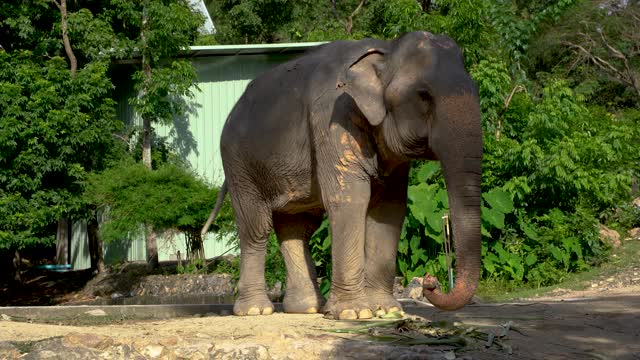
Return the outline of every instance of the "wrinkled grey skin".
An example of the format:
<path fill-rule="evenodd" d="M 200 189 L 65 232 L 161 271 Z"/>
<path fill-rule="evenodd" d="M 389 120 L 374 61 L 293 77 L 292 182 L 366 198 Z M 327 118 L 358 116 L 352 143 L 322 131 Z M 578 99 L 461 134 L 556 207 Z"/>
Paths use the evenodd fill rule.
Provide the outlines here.
<path fill-rule="evenodd" d="M 237 222 L 241 247 L 241 271 L 234 311 L 236 315 L 272 314 L 273 306 L 266 295 L 264 273 L 266 242 L 270 229 L 275 229 L 287 269 L 287 287 L 284 303 L 285 312 L 310 313 L 321 311 L 336 319 L 371 318 L 372 311 L 385 312 L 400 310 L 401 306 L 392 296 L 398 242 L 405 214 L 410 161 L 414 159 L 436 159 L 441 161 L 448 189 L 457 267 L 456 285 L 450 293 L 442 294 L 437 289 L 424 291 L 427 298 L 440 309 L 453 310 L 466 305 L 475 292 L 480 272 L 480 188 L 482 138 L 477 88 L 465 70 L 460 49 L 449 37 L 414 31 L 390 42 L 368 39 L 354 42 L 340 41 L 327 44 L 266 72 L 251 82 L 227 119 L 221 138 L 221 151 L 226 179 L 220 201 L 228 187 Z M 332 277 L 330 297 L 324 306 L 318 290 L 314 265 L 306 243 L 327 211 L 332 237 Z"/>

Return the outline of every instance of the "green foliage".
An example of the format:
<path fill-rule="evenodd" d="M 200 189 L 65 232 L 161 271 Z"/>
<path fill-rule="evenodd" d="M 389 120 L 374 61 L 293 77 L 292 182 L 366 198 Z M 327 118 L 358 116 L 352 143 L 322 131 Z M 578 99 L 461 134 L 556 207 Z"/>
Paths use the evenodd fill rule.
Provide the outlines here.
<path fill-rule="evenodd" d="M 107 76 L 107 63 L 93 62 L 78 71 L 75 77 L 71 77 L 65 60 L 58 56 L 44 61 L 34 57 L 33 53 L 26 51 L 10 53 L 0 51 L 0 158 L 0 248 L 13 247 L 18 249 L 32 245 L 46 245 L 52 242 L 55 229 L 50 226 L 61 216 L 80 216 L 84 206 L 82 198 L 83 182 L 91 171 L 100 170 L 107 166 L 109 160 L 118 152 L 111 133 L 120 130 L 121 123 L 115 119 L 114 104 L 110 97 L 111 84 Z"/>
<path fill-rule="evenodd" d="M 639 77 L 640 55 L 637 46 L 640 33 L 640 4 L 634 1 L 620 7 L 615 3 L 601 3 L 589 1 L 574 1 L 575 5 L 568 11 L 562 13 L 560 21 L 544 26 L 539 37 L 533 41 L 528 52 L 528 67 L 537 71 L 558 73 L 564 76 L 569 74 L 579 89 L 587 89 L 587 94 L 590 102 L 610 106 L 631 107 L 640 103 L 640 86 L 635 79 Z"/>
<path fill-rule="evenodd" d="M 538 209 L 572 209 L 580 205 L 591 206 L 597 213 L 616 205 L 628 195 L 635 165 L 632 164 L 637 153 L 637 145 L 632 141 L 638 137 L 638 130 L 629 122 L 617 119 L 605 111 L 595 108 L 589 108 L 583 103 L 584 98 L 576 94 L 562 81 L 551 80 L 549 85 L 545 87 L 541 99 L 529 99 L 533 104 L 528 113 L 518 115 L 528 120 L 513 129 L 513 138 L 504 138 L 497 141 L 490 137 L 486 138 L 486 153 L 485 168 L 490 176 L 484 178 L 486 183 L 498 185 L 513 193 L 517 202 L 526 207 L 533 213 Z"/>
<path fill-rule="evenodd" d="M 328 297 L 330 289 L 331 269 L 331 234 L 330 234 L 328 218 L 325 216 L 319 228 L 315 231 L 310 240 L 309 246 L 312 257 L 315 263 L 317 275 L 318 277 L 323 279 L 320 285 L 320 292 L 326 299 Z"/>
<path fill-rule="evenodd" d="M 137 114 L 143 119 L 148 119 L 153 122 L 169 124 L 173 121 L 174 117 L 183 116 L 188 113 L 189 106 L 188 99 L 194 96 L 192 88 L 195 84 L 197 76 L 195 69 L 189 60 L 178 58 L 185 53 L 186 47 L 194 42 L 198 37 L 198 30 L 202 25 L 204 20 L 200 14 L 193 11 L 187 1 L 171 1 L 147 0 L 137 10 L 142 18 L 146 19 L 141 25 L 135 38 L 131 39 L 142 56 L 142 63 L 140 68 L 134 73 L 133 78 L 135 84 L 134 88 L 138 95 L 130 100 Z"/>
<path fill-rule="evenodd" d="M 160 123 L 169 124 L 174 120 L 174 117 L 187 113 L 189 108 L 189 103 L 184 97 L 192 98 L 194 95 L 191 88 L 195 83 L 197 76 L 194 68 L 191 63 L 185 60 L 171 60 L 169 65 L 151 69 L 149 77 L 142 71 L 137 71 L 132 78 L 136 81 L 135 90 L 142 95 L 129 100 L 141 117 L 149 117 Z"/>
<path fill-rule="evenodd" d="M 607 250 L 598 239 L 597 230 L 598 218 L 627 200 L 638 152 L 638 145 L 635 141 L 638 131 L 633 122 L 618 118 L 599 108 L 586 106 L 584 97 L 570 89 L 565 81 L 550 78 L 537 99 L 525 92 L 514 98 L 515 106 L 508 108 L 505 117 L 507 128 L 506 135 L 498 140 L 492 136 L 485 136 L 484 183 L 490 186 L 500 186 L 513 195 L 516 207 L 515 216 L 508 219 L 505 230 L 499 234 L 497 243 L 488 243 L 483 249 L 483 268 L 487 277 L 504 278 L 539 286 L 554 284 L 562 280 L 567 272 L 580 271 L 601 261 Z"/>
<path fill-rule="evenodd" d="M 463 50 L 467 65 L 476 63 L 487 56 L 491 45 L 494 40 L 492 28 L 488 21 L 489 17 L 488 10 L 488 2 L 480 0 L 447 0 L 443 1 L 438 1 L 439 12 L 429 24 L 428 29 L 435 33 L 445 33 L 452 37 L 459 45 Z"/>
<path fill-rule="evenodd" d="M 176 272 L 179 274 L 197 274 L 201 272 L 203 267 L 204 267 L 204 261 L 205 260 L 197 258 L 199 259 L 194 259 L 188 262 L 186 265 L 178 264 L 176 268 Z"/>
<path fill-rule="evenodd" d="M 501 130 L 501 116 L 505 106 L 505 95 L 509 93 L 510 88 L 512 81 L 505 63 L 495 58 L 489 58 L 482 60 L 471 68 L 470 73 L 472 77 L 478 84 L 482 114 L 482 122 L 485 130 L 494 134 L 497 130 Z"/>
<path fill-rule="evenodd" d="M 176 229 L 185 232 L 199 232 L 206 220 L 217 197 L 218 190 L 211 188 L 189 170 L 177 165 L 165 164 L 154 170 L 150 171 L 140 164 L 126 161 L 99 174 L 94 174 L 89 178 L 86 195 L 90 202 L 107 213 L 107 221 L 99 228 L 104 241 L 113 241 L 129 238 L 144 231 L 142 224 L 151 224 L 157 230 Z M 230 203 L 226 200 L 211 229 L 221 234 L 227 234 L 234 231 L 233 217 Z"/>
<path fill-rule="evenodd" d="M 399 245 L 398 262 L 398 268 L 406 283 L 414 277 L 423 276 L 425 272 L 438 277 L 442 285 L 447 284 L 448 272 L 444 247 L 445 239 L 443 235 L 444 215 L 448 213 L 448 197 L 441 174 L 439 162 L 430 161 L 421 163 L 413 168 L 412 175 L 412 184 L 408 191 L 409 197 L 408 212 L 403 229 Z M 514 209 L 511 195 L 500 188 L 495 188 L 482 194 L 483 201 L 481 217 L 483 239 L 491 240 L 491 234 L 505 230 L 505 216 L 512 213 Z"/>
<path fill-rule="evenodd" d="M 286 281 L 286 269 L 280 248 L 280 244 L 273 231 L 268 238 L 265 261 L 265 279 L 268 287 L 272 287 L 275 283 L 279 281 L 284 285 Z"/>
<path fill-rule="evenodd" d="M 527 2 L 499 0 L 486 2 L 487 6 L 489 25 L 496 35 L 493 39 L 493 53 L 500 54 L 501 58 L 507 62 L 512 73 L 519 78 L 527 78 L 527 74 L 522 70 L 522 64 L 526 59 L 526 54 L 533 38 L 538 32 L 541 26 L 558 22 L 561 14 L 569 11 L 576 0 L 555 0 L 540 2 Z"/>
<path fill-rule="evenodd" d="M 277 33 L 283 28 L 283 25 L 291 21 L 294 6 L 294 2 L 290 0 L 224 0 L 213 2 L 210 7 L 210 11 L 216 25 L 218 32 L 216 35 L 217 40 L 222 43 L 253 43 L 274 42 L 278 37 Z"/>

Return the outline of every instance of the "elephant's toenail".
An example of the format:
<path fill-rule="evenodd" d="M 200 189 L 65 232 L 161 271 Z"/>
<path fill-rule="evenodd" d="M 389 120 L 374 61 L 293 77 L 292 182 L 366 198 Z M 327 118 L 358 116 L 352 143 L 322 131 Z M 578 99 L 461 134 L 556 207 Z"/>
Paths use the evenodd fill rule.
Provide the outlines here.
<path fill-rule="evenodd" d="M 354 320 L 358 318 L 356 312 L 353 310 L 342 310 L 344 311 L 340 312 L 339 317 L 340 320 Z"/>
<path fill-rule="evenodd" d="M 394 307 L 389 308 L 388 313 L 392 313 L 401 311 L 401 309 L 397 307 L 393 306 Z"/>
<path fill-rule="evenodd" d="M 268 307 L 264 309 L 263 308 L 262 314 L 265 315 L 271 315 L 273 312 L 273 308 L 269 307 Z"/>
<path fill-rule="evenodd" d="M 381 317 L 385 315 L 386 315 L 386 314 L 385 310 L 381 309 L 380 309 L 378 310 L 377 310 L 375 314 L 377 318 L 378 317 Z"/>
<path fill-rule="evenodd" d="M 262 314 L 261 313 L 260 309 L 257 307 L 252 307 L 247 311 L 247 315 L 253 316 L 258 315 Z"/>
<path fill-rule="evenodd" d="M 358 314 L 358 318 L 361 319 L 368 319 L 372 318 L 372 313 L 370 309 L 362 309 L 364 310 L 360 310 L 360 311 Z"/>
<path fill-rule="evenodd" d="M 306 309 L 305 313 L 311 314 L 313 313 L 317 313 L 318 311 L 316 307 L 311 307 L 307 309 Z"/>

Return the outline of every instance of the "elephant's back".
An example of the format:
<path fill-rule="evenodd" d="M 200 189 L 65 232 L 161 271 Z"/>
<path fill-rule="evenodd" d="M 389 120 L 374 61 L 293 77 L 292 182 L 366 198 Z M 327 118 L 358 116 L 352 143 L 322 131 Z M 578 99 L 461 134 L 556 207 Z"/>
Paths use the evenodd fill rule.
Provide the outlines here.
<path fill-rule="evenodd" d="M 251 81 L 231 112 L 226 122 L 222 140 L 223 144 L 228 137 L 235 142 L 246 139 L 252 141 L 262 149 L 277 145 L 273 139 L 290 149 L 294 146 L 305 145 L 291 143 L 309 133 L 309 115 L 315 101 L 321 97 L 340 95 L 336 87 L 339 74 L 368 47 L 380 45 L 382 41 L 373 39 L 367 39 L 358 41 L 337 41 L 321 45 L 297 57 L 264 72 Z"/>
<path fill-rule="evenodd" d="M 323 45 L 305 54 L 266 71 L 251 82 L 230 113 L 223 129 L 220 145 L 225 174 L 233 182 L 248 182 L 257 186 L 263 198 L 271 199 L 281 207 L 286 207 L 286 201 L 296 201 L 291 194 L 302 189 L 299 201 L 308 205 L 318 203 L 313 189 L 317 186 L 314 162 L 315 153 L 313 127 L 317 127 L 318 113 L 311 113 L 318 110 L 316 101 L 321 98 L 327 102 L 323 113 L 333 106 L 329 94 L 337 93 L 336 82 L 338 74 L 353 55 L 359 52 L 367 43 L 342 41 Z"/>

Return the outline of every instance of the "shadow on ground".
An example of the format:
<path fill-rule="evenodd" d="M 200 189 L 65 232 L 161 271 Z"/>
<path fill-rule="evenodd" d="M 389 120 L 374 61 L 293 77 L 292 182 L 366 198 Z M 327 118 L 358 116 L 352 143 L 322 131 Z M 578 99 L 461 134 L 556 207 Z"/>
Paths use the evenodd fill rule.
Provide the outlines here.
<path fill-rule="evenodd" d="M 493 359 L 640 359 L 640 294 L 637 295 L 611 296 L 600 298 L 538 303 L 490 304 L 471 305 L 454 312 L 441 311 L 431 307 L 405 306 L 405 312 L 409 315 L 419 316 L 437 323 L 460 324 L 465 327 L 472 327 L 498 335 L 504 328 L 504 324 L 511 322 L 507 336 L 499 340 L 513 351 L 511 355 L 504 349 L 494 345 L 486 347 L 484 342 L 470 342 L 471 347 L 456 350 L 456 358 Z M 429 354 L 416 348 L 413 358 L 420 358 L 422 353 L 426 359 L 438 359 L 443 355 Z M 334 354 L 341 354 L 354 346 L 347 342 L 336 347 Z M 404 356 L 401 351 L 383 358 L 393 358 L 397 355 Z"/>

